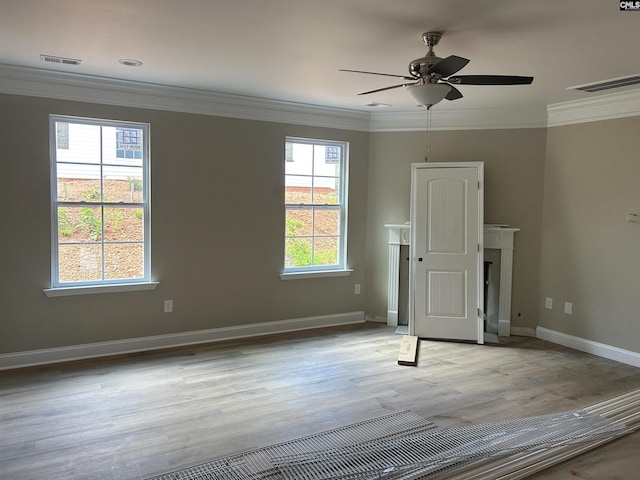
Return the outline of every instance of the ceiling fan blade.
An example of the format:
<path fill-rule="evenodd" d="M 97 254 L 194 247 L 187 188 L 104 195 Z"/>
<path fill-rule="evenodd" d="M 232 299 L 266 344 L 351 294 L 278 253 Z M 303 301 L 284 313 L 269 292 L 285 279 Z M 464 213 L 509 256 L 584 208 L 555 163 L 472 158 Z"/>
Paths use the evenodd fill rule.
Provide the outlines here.
<path fill-rule="evenodd" d="M 496 75 L 463 75 L 461 76 L 449 77 L 446 81 L 455 84 L 480 85 L 520 85 L 531 84 L 534 77 L 522 76 Z"/>
<path fill-rule="evenodd" d="M 407 84 L 399 84 L 368 91 L 357 94 L 360 95 L 365 95 L 379 92 L 406 86 L 415 84 L 413 83 L 409 83 Z"/>
<path fill-rule="evenodd" d="M 386 76 L 398 78 L 402 78 L 406 80 L 415 80 L 415 78 L 413 77 L 401 75 L 383 73 L 375 72 L 364 71 L 345 69 L 339 69 L 339 71 L 344 72 L 360 73 L 365 74 L 384 76 Z"/>
<path fill-rule="evenodd" d="M 437 63 L 429 68 L 425 73 L 429 75 L 433 74 L 437 74 L 443 77 L 447 77 L 455 73 L 461 69 L 468 64 L 470 60 L 465 58 L 454 55 L 451 55 L 441 60 Z"/>
<path fill-rule="evenodd" d="M 445 99 L 450 100 L 455 100 L 463 97 L 462 93 L 456 88 L 451 85 L 449 85 L 451 89 L 447 95 L 446 94 Z"/>

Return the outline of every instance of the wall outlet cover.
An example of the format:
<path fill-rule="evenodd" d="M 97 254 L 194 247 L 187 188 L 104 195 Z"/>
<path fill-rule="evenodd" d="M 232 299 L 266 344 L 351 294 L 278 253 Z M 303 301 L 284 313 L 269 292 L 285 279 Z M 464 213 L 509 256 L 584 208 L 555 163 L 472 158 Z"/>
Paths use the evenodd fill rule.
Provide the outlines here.
<path fill-rule="evenodd" d="M 567 314 L 572 314 L 572 303 L 570 302 L 565 302 L 564 307 L 564 313 Z"/>
<path fill-rule="evenodd" d="M 173 310 L 173 301 L 171 300 L 164 300 L 164 312 L 167 313 L 171 313 Z"/>

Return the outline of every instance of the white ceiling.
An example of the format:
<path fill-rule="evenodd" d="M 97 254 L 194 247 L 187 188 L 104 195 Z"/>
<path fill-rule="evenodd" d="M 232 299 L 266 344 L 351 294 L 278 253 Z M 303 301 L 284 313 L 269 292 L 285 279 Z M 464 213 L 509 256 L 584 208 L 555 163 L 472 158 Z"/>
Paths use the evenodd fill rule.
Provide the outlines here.
<path fill-rule="evenodd" d="M 279 100 L 368 111 L 367 102 L 392 103 L 391 110 L 406 111 L 416 107 L 404 88 L 360 97 L 359 92 L 399 83 L 392 78 L 339 72 L 340 67 L 406 75 L 408 62 L 427 52 L 420 35 L 427 31 L 441 31 L 445 34 L 435 51 L 440 58 L 455 54 L 472 60 L 459 74 L 506 74 L 535 76 L 531 86 L 459 86 L 465 98 L 451 102 L 445 100 L 433 109 L 528 108 L 598 96 L 570 90 L 566 87 L 640 73 L 640 12 L 619 11 L 619 2 L 611 0 L 103 0 L 0 0 L 0 64 L 53 70 Z M 80 66 L 52 65 L 39 60 L 41 54 L 82 59 Z M 144 65 L 136 68 L 123 66 L 117 61 L 122 58 L 139 59 Z M 624 87 L 604 93 L 624 91 Z"/>

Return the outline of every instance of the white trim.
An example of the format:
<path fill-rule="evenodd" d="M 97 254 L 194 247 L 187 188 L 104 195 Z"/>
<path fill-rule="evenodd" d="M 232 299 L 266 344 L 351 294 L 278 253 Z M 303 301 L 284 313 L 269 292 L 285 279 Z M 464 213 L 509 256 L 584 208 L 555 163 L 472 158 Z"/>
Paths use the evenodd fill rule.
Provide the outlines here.
<path fill-rule="evenodd" d="M 535 128 L 547 128 L 547 113 L 545 107 L 517 108 L 499 108 L 440 110 L 435 106 L 431 112 L 431 121 L 429 129 L 432 131 L 500 129 Z M 370 132 L 417 131 L 424 131 L 426 127 L 426 117 L 424 109 L 417 108 L 413 111 L 395 112 L 376 112 L 371 114 Z"/>
<path fill-rule="evenodd" d="M 513 336 L 536 337 L 536 330 L 532 328 L 524 327 L 517 327 L 511 326 L 510 331 L 510 335 Z"/>
<path fill-rule="evenodd" d="M 511 323 L 509 319 L 500 319 L 499 317 L 498 322 L 498 336 L 506 337 L 510 336 L 511 332 Z M 510 308 L 510 301 L 509 303 L 509 310 Z"/>
<path fill-rule="evenodd" d="M 338 223 L 336 261 L 332 264 L 325 265 L 297 266 L 287 266 L 288 245 L 286 245 L 283 257 L 284 267 L 280 279 L 286 279 L 283 275 L 300 273 L 304 274 L 311 273 L 312 277 L 325 276 L 320 272 L 337 271 L 339 275 L 333 274 L 327 276 L 343 276 L 348 275 L 352 272 L 347 266 L 348 223 L 349 157 L 349 142 L 287 136 L 285 140 L 285 145 L 290 145 L 291 151 L 291 158 L 285 159 L 284 180 L 284 214 L 289 220 L 289 213 L 308 211 L 315 219 L 315 212 L 324 210 L 327 212 L 338 213 Z M 331 179 L 339 184 L 336 190 L 338 200 L 336 204 L 316 203 L 312 193 L 311 202 L 303 203 L 288 203 L 286 189 L 291 186 L 295 188 L 301 178 L 306 178 L 300 186 L 309 187 L 314 191 L 314 185 L 322 184 L 327 187 L 323 182 Z M 326 148 L 339 148 L 338 165 L 329 166 L 326 171 L 315 166 L 323 162 L 327 165 Z M 311 147 L 306 153 L 300 153 L 301 159 L 292 158 L 297 145 Z M 288 223 L 284 238 L 286 244 L 288 240 L 299 238 L 293 227 L 290 233 Z M 318 235 L 312 225 L 311 232 L 306 234 L 308 240 L 315 246 Z M 322 147 L 325 151 L 325 158 L 319 158 L 315 147 Z M 306 166 L 305 160 L 310 161 L 311 171 Z M 310 278 L 298 276 L 297 278 Z"/>
<path fill-rule="evenodd" d="M 616 93 L 604 94 L 580 100 L 549 105 L 547 108 L 549 120 L 547 125 L 550 127 L 621 118 L 640 115 L 640 89 Z"/>
<path fill-rule="evenodd" d="M 384 227 L 388 229 L 388 264 L 387 287 L 387 315 L 386 317 L 388 326 L 399 326 L 399 297 L 400 279 L 399 274 L 401 246 L 409 246 L 410 242 L 411 227 L 408 222 L 404 224 L 385 224 Z"/>
<path fill-rule="evenodd" d="M 388 322 L 387 317 L 383 316 L 378 316 L 366 315 L 366 321 L 379 323 L 388 324 Z"/>
<path fill-rule="evenodd" d="M 234 95 L 194 89 L 175 87 L 0 64 L 0 93 L 41 97 L 113 105 L 245 119 L 369 132 L 420 131 L 426 129 L 424 109 L 419 108 L 403 111 L 374 112 L 304 104 L 292 102 Z M 618 93 L 603 94 L 580 100 L 535 107 L 464 109 L 432 109 L 431 130 L 458 130 L 540 128 L 640 115 L 640 89 Z"/>
<path fill-rule="evenodd" d="M 99 285 L 149 284 L 151 277 L 151 209 L 150 136 L 150 123 L 120 121 L 72 116 L 49 114 L 50 187 L 51 259 L 51 289 L 45 290 L 45 294 L 49 297 L 52 290 L 74 287 L 91 287 Z M 121 168 L 130 168 L 141 169 L 142 201 L 119 201 L 112 205 L 135 207 L 142 210 L 142 252 L 142 275 L 136 278 L 118 281 L 111 279 L 104 280 L 105 268 L 104 258 L 101 265 L 102 281 L 91 281 L 85 278 L 76 285 L 71 282 L 63 282 L 60 278 L 59 264 L 61 247 L 68 242 L 60 242 L 58 218 L 60 209 L 71 209 L 86 204 L 78 199 L 74 201 L 65 201 L 58 198 L 59 166 L 69 162 L 65 152 L 74 156 L 84 154 L 85 142 L 73 142 L 75 128 L 88 126 L 98 127 L 100 132 L 98 142 L 99 157 L 88 166 L 100 169 L 94 173 L 99 180 L 100 198 L 91 204 L 96 208 L 104 208 L 110 206 L 102 194 L 104 188 L 102 179 L 105 174 L 104 168 L 109 168 L 109 162 L 114 163 L 118 143 L 115 132 L 120 128 L 129 128 L 141 131 L 142 135 L 141 154 L 139 161 L 129 162 Z M 58 149 L 58 124 L 67 125 L 67 141 L 66 149 Z M 104 127 L 111 129 L 115 134 L 108 144 L 111 150 L 102 148 Z M 94 239 L 94 245 L 101 247 L 104 253 L 105 238 Z M 101 228 L 105 228 L 105 219 L 100 217 Z M 58 295 L 77 295 L 78 293 L 67 293 L 63 292 Z M 77 166 L 82 165 L 75 158 L 72 162 Z M 101 293 L 95 291 L 80 293 Z M 138 290 L 150 288 L 135 288 Z M 95 147 L 94 143 L 88 145 Z M 131 174 L 136 174 L 134 169 Z M 67 172 L 73 176 L 73 172 Z M 95 142 L 95 138 L 90 142 Z"/>
<path fill-rule="evenodd" d="M 312 329 L 333 326 L 362 323 L 366 322 L 363 311 L 301 318 L 195 331 L 88 344 L 4 354 L 0 354 L 0 370 L 71 361 L 108 356 L 221 341 L 226 340 Z"/>
<path fill-rule="evenodd" d="M 281 280 L 295 280 L 313 278 L 333 277 L 346 276 L 350 276 L 354 269 L 341 269 L 339 270 L 322 270 L 303 272 L 291 272 L 281 273 L 280 276 Z"/>
<path fill-rule="evenodd" d="M 640 368 L 640 352 L 631 351 L 570 335 L 542 327 L 537 327 L 536 332 L 536 337 L 550 342 L 588 353 Z"/>
<path fill-rule="evenodd" d="M 153 282 L 130 283 L 122 284 L 100 285 L 93 285 L 73 287 L 61 287 L 44 289 L 43 291 L 47 297 L 51 297 L 70 296 L 92 294 L 111 293 L 135 291 L 155 290 L 159 283 L 160 282 Z"/>
<path fill-rule="evenodd" d="M 234 95 L 201 90 L 106 78 L 0 64 L 0 93 L 41 97 L 122 106 L 143 108 L 235 118 L 360 131 L 368 131 L 369 125 L 370 113 L 362 111 Z"/>

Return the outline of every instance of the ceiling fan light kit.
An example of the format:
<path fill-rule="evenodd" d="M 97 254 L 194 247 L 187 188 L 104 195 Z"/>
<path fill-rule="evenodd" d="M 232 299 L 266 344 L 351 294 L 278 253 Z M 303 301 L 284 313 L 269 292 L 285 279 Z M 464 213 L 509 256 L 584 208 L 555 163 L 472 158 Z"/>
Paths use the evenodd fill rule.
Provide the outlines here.
<path fill-rule="evenodd" d="M 429 108 L 444 99 L 451 100 L 462 98 L 462 94 L 454 85 L 524 85 L 532 83 L 533 77 L 507 75 L 465 75 L 451 76 L 467 65 L 468 59 L 454 55 L 450 55 L 444 59 L 436 56 L 433 50 L 434 46 L 438 44 L 442 36 L 442 32 L 426 32 L 421 36 L 428 49 L 427 55 L 412 61 L 408 65 L 409 75 L 402 75 L 356 70 L 340 69 L 342 71 L 400 78 L 406 82 L 360 93 L 359 95 L 367 95 L 401 87 L 405 87 L 418 104 Z"/>
<path fill-rule="evenodd" d="M 427 109 L 443 100 L 451 90 L 451 86 L 445 83 L 428 83 L 422 84 L 408 85 L 406 88 L 409 93 L 417 103 L 419 105 L 426 107 Z"/>

